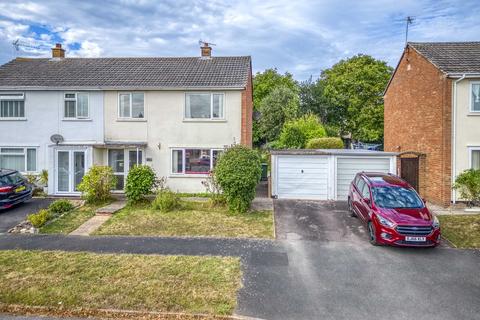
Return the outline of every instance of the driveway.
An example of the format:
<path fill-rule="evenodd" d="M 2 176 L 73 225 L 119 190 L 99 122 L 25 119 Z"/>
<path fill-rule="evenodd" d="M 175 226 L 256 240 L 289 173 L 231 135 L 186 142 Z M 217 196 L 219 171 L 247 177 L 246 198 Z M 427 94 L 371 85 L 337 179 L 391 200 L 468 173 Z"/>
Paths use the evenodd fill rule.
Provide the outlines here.
<path fill-rule="evenodd" d="M 33 198 L 27 202 L 17 205 L 12 208 L 4 210 L 0 210 L 0 233 L 4 233 L 22 221 L 26 218 L 28 214 L 34 213 L 39 210 L 48 206 L 52 200 L 50 199 Z"/>

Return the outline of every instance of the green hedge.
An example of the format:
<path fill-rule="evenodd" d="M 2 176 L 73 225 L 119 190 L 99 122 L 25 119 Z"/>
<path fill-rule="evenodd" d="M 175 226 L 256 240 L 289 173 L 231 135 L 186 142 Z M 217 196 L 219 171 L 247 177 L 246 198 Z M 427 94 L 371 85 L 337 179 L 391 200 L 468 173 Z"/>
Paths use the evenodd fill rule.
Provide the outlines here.
<path fill-rule="evenodd" d="M 335 137 L 328 137 L 324 138 L 316 138 L 312 139 L 307 142 L 306 147 L 308 149 L 343 149 L 344 147 L 343 140 L 342 142 L 341 138 Z"/>

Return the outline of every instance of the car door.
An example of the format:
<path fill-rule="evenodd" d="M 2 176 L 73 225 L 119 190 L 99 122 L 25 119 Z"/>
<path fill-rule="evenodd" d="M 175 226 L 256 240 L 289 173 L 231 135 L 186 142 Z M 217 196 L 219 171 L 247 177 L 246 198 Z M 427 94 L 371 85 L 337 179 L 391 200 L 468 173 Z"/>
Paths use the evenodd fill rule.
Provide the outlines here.
<path fill-rule="evenodd" d="M 370 189 L 367 183 L 364 183 L 361 193 L 361 198 L 359 202 L 360 203 L 359 208 L 361 217 L 364 221 L 368 221 L 369 219 L 369 215 L 371 207 L 371 200 Z"/>
<path fill-rule="evenodd" d="M 365 183 L 365 182 L 360 176 L 356 176 L 358 177 L 354 180 L 355 182 L 353 187 L 352 196 L 352 205 L 354 209 L 357 214 L 360 214 L 360 206 L 362 205 L 361 201 L 362 199 L 362 195 L 361 190 L 362 190 Z"/>

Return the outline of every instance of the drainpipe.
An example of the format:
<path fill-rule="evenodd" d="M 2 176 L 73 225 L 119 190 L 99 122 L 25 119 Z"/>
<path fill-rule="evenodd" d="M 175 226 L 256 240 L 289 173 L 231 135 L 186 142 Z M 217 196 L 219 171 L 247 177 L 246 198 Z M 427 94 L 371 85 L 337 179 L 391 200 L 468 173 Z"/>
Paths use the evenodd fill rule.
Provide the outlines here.
<path fill-rule="evenodd" d="M 456 176 L 456 129 L 457 125 L 456 121 L 457 115 L 456 116 L 457 110 L 457 83 L 465 79 L 466 75 L 467 74 L 463 74 L 460 78 L 454 81 L 453 96 L 453 104 L 452 127 L 452 156 L 451 154 L 452 160 L 452 182 L 455 180 Z M 454 204 L 456 203 L 456 190 L 452 188 L 452 193 L 451 193 L 453 205 Z"/>

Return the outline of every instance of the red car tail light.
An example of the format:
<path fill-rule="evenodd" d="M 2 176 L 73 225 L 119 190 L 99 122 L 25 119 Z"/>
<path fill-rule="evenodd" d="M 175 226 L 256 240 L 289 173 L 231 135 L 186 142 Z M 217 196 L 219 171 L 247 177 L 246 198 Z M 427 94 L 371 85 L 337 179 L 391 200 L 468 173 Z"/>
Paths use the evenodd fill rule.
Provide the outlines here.
<path fill-rule="evenodd" d="M 5 187 L 0 187 L 0 193 L 8 193 L 12 191 L 13 189 L 13 187 L 9 186 Z"/>

